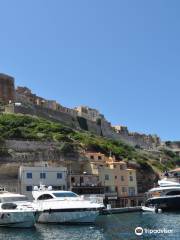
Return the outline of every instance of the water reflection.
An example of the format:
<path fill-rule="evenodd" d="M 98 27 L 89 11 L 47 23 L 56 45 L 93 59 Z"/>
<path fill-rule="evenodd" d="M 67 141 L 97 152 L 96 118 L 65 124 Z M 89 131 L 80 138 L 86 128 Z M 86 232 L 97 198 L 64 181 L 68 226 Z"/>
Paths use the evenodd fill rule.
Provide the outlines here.
<path fill-rule="evenodd" d="M 78 225 L 71 226 L 44 224 L 37 224 L 35 228 L 29 229 L 0 228 L 0 239 L 7 240 L 45 240 L 43 239 L 52 240 L 104 240 L 118 240 L 131 239 L 129 240 L 138 239 L 156 239 L 160 240 L 175 239 L 180 239 L 180 213 L 164 213 L 160 214 L 148 213 L 125 213 L 127 214 L 110 215 L 106 216 L 102 216 L 98 218 L 96 225 L 92 226 L 82 226 Z M 136 237 L 134 231 L 137 226 L 140 226 L 144 229 L 172 229 L 174 233 L 168 234 L 145 234 L 145 233 L 141 236 Z"/>

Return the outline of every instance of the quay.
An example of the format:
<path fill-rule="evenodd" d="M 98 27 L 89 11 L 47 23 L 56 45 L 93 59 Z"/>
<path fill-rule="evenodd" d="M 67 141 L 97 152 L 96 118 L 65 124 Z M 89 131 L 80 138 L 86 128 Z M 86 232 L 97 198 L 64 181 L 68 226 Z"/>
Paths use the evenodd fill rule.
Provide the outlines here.
<path fill-rule="evenodd" d="M 134 207 L 129 207 L 117 208 L 113 208 L 107 209 L 109 208 L 103 209 L 101 214 L 103 215 L 118 214 L 123 213 L 134 212 L 138 212 L 142 211 L 142 207 L 141 206 L 138 206 Z"/>

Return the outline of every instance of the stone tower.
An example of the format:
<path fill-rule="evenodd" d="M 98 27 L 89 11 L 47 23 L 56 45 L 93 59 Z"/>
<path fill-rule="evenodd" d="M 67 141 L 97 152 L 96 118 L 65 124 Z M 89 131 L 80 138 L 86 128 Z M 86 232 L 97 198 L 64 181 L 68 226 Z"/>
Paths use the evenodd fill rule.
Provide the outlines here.
<path fill-rule="evenodd" d="M 9 103 L 11 100 L 13 103 L 15 96 L 15 91 L 14 82 L 14 78 L 5 74 L 0 73 L 0 101 L 4 103 Z"/>

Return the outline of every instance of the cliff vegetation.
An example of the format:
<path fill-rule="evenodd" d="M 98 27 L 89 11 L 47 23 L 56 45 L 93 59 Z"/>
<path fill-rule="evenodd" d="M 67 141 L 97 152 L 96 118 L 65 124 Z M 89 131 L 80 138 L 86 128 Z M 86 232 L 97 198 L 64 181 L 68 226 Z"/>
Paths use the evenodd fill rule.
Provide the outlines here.
<path fill-rule="evenodd" d="M 53 141 L 59 143 L 60 150 L 63 152 L 80 152 L 83 150 L 95 151 L 103 153 L 108 156 L 111 154 L 116 156 L 118 160 L 124 159 L 128 162 L 134 162 L 139 164 L 143 168 L 150 168 L 157 172 L 161 172 L 175 167 L 175 166 L 180 164 L 180 157 L 176 156 L 173 152 L 162 149 L 156 153 L 149 152 L 138 148 L 135 148 L 122 142 L 106 138 L 100 136 L 94 135 L 86 131 L 81 130 L 77 131 L 70 128 L 59 123 L 52 122 L 41 118 L 30 116 L 18 114 L 0 114 L 0 142 L 1 146 L 0 151 L 0 156 L 8 154 L 7 150 L 3 146 L 3 142 L 8 139 L 22 140 L 49 141 Z"/>

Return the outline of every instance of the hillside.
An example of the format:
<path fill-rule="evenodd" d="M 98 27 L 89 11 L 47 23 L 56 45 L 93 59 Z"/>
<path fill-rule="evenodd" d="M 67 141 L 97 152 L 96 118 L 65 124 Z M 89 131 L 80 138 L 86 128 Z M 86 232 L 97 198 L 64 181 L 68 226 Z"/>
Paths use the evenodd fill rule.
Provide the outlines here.
<path fill-rule="evenodd" d="M 180 163 L 180 157 L 177 157 L 173 152 L 162 149 L 154 153 L 139 149 L 128 145 L 122 142 L 94 135 L 86 131 L 81 130 L 77 131 L 70 128 L 59 123 L 55 123 L 41 118 L 24 115 L 16 114 L 2 114 L 0 117 L 0 135 L 1 145 L 0 156 L 9 155 L 8 149 L 4 148 L 3 142 L 8 139 L 38 141 L 42 142 L 44 141 L 55 142 L 57 143 L 61 152 L 65 154 L 69 152 L 74 153 L 80 153 L 84 150 L 101 152 L 108 156 L 110 153 L 120 160 L 123 159 L 130 163 L 138 163 L 141 167 L 146 168 L 150 168 L 157 173 L 163 172 L 164 170 L 173 168 Z"/>

